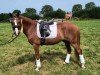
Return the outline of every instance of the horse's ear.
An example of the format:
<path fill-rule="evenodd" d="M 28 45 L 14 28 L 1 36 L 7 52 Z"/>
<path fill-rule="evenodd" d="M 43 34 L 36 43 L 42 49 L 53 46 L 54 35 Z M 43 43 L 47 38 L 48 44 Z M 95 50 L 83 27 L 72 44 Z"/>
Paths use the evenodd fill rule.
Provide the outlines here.
<path fill-rule="evenodd" d="M 18 18 L 20 14 L 20 13 L 19 11 L 17 14 Z"/>
<path fill-rule="evenodd" d="M 13 16 L 12 13 L 9 13 L 9 15 L 12 19 Z"/>

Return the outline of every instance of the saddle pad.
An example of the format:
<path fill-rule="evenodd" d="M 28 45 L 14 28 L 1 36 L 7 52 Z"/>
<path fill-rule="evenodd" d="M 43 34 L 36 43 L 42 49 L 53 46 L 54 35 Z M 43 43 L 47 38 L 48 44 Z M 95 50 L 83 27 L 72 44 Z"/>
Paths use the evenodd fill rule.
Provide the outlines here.
<path fill-rule="evenodd" d="M 44 38 L 55 38 L 57 35 L 57 23 L 55 21 L 54 24 L 49 26 L 51 31 L 50 35 L 47 37 Z M 40 24 L 38 22 L 37 24 L 37 36 L 40 38 L 42 38 L 40 32 L 39 28 Z"/>

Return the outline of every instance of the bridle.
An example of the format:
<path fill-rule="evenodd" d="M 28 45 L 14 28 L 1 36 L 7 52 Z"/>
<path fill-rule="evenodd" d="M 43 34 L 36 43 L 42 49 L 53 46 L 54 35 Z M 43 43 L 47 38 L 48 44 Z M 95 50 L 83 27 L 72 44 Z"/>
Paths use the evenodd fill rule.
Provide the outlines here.
<path fill-rule="evenodd" d="M 19 29 L 20 28 L 20 32 L 23 32 L 23 23 L 22 24 L 23 21 L 21 18 L 21 25 L 22 25 L 21 28 L 19 25 L 15 25 L 14 24 L 13 29 L 18 28 Z M 12 35 L 12 38 L 15 34 L 14 32 Z M 20 35 L 15 36 L 18 37 Z"/>
<path fill-rule="evenodd" d="M 22 27 L 21 25 L 21 30 L 19 31 L 23 32 L 23 19 L 21 19 L 21 23 Z"/>
<path fill-rule="evenodd" d="M 19 35 L 15 36 L 14 37 L 15 33 L 12 33 L 12 35 L 11 39 L 7 41 L 4 43 L 0 44 L 0 46 L 2 46 L 10 43 L 14 41 Z M 23 30 L 23 22 L 22 24 L 23 20 L 21 18 L 21 24 L 22 26 L 20 31 L 22 32 Z M 21 26 L 18 26 L 14 25 L 13 28 L 19 28 Z"/>
<path fill-rule="evenodd" d="M 19 30 L 20 26 L 17 26 L 15 25 L 11 27 L 14 28 L 12 29 L 18 28 Z"/>

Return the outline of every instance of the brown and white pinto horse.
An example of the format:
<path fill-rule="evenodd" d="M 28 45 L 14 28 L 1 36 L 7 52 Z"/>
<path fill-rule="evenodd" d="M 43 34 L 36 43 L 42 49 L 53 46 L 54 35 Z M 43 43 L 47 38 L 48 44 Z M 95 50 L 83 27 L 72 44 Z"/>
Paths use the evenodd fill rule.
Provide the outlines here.
<path fill-rule="evenodd" d="M 46 39 L 45 44 L 46 45 L 52 45 L 56 44 L 61 41 L 63 41 L 65 44 L 67 51 L 66 60 L 65 58 L 65 63 L 69 63 L 70 61 L 71 48 L 70 45 L 74 48 L 78 55 L 80 60 L 81 66 L 83 68 L 85 68 L 84 63 L 85 65 L 85 62 L 84 57 L 82 53 L 82 49 L 80 47 L 80 31 L 78 27 L 71 23 L 67 22 L 61 22 L 57 23 L 57 34 L 56 38 L 52 38 L 52 39 L 50 38 Z M 37 35 L 37 31 L 36 28 L 37 30 L 37 25 L 38 21 L 29 19 L 29 18 L 22 16 L 18 13 L 16 14 L 11 14 L 10 12 L 11 20 L 12 21 L 10 21 L 13 27 L 13 29 L 17 37 L 19 35 L 22 27 L 23 27 L 23 32 L 26 36 L 29 42 L 33 47 L 35 52 L 36 64 L 36 70 L 39 71 L 40 66 L 41 68 L 40 56 L 39 52 L 39 48 L 41 45 L 40 39 Z"/>

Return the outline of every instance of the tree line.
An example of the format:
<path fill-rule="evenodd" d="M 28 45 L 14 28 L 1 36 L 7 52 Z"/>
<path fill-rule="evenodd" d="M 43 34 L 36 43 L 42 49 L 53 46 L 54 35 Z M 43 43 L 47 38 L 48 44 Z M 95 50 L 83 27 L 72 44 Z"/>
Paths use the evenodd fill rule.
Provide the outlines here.
<path fill-rule="evenodd" d="M 59 18 L 64 18 L 64 16 L 66 12 L 59 8 L 56 10 L 55 11 L 51 5 L 44 5 L 39 13 L 40 14 L 37 14 L 37 10 L 33 8 L 26 8 L 24 13 L 22 13 L 21 12 L 20 10 L 15 10 L 11 13 L 17 13 L 18 12 L 22 14 L 20 15 L 22 15 L 28 17 L 32 19 L 37 19 L 35 20 L 42 19 L 46 19 Z M 0 13 L 0 22 L 4 21 L 8 21 L 10 17 L 9 14 L 10 13 Z"/>
<path fill-rule="evenodd" d="M 19 10 L 14 10 L 13 13 L 17 13 L 18 12 L 22 14 L 22 15 L 28 17 L 32 19 L 38 19 L 36 20 L 41 19 L 50 19 L 55 18 L 59 19 L 57 18 L 61 19 L 65 17 L 66 12 L 63 10 L 59 8 L 56 10 L 55 11 L 51 5 L 44 5 L 39 13 L 40 14 L 37 14 L 37 10 L 33 8 L 26 8 L 24 13 L 21 13 L 21 11 Z M 86 4 L 85 3 L 85 8 L 83 8 L 81 4 L 76 4 L 72 7 L 72 11 L 73 17 L 76 17 L 84 19 L 87 18 L 96 19 L 100 19 L 100 7 L 95 5 L 95 3 L 94 2 L 90 2 Z M 8 21 L 10 17 L 9 14 L 10 13 L 0 13 L 0 22 L 4 21 Z"/>
<path fill-rule="evenodd" d="M 79 17 L 77 18 L 87 19 L 85 18 L 90 19 L 100 19 L 100 7 L 95 5 L 95 3 L 94 2 L 90 2 L 86 4 L 85 3 L 85 8 L 83 8 L 81 4 L 78 4 L 74 5 L 72 9 L 73 17 Z"/>

